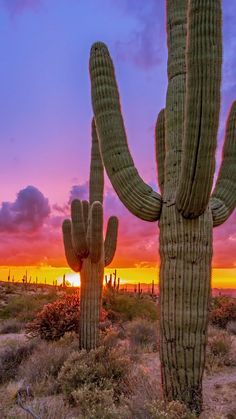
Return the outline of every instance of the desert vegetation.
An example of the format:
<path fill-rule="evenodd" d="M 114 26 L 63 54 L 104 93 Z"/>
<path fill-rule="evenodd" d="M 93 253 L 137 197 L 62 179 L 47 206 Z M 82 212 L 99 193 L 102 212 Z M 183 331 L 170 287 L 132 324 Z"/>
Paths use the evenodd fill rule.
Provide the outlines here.
<path fill-rule="evenodd" d="M 105 286 L 103 295 L 102 308 L 99 324 L 99 338 L 98 347 L 90 351 L 80 350 L 78 320 L 80 316 L 80 305 L 78 293 L 65 289 L 53 293 L 39 291 L 37 298 L 33 298 L 30 290 L 20 288 L 21 301 L 27 301 L 30 295 L 33 315 L 29 318 L 25 313 L 26 306 L 18 304 L 17 283 L 13 291 L 9 293 L 7 284 L 0 288 L 5 303 L 0 312 L 0 395 L 1 399 L 0 418 L 25 418 L 32 417 L 19 404 L 41 418 L 109 418 L 141 418 L 153 419 L 166 418 L 184 418 L 189 419 L 197 417 L 179 402 L 164 403 L 162 397 L 160 363 L 158 359 L 159 345 L 159 321 L 158 298 L 145 293 L 141 295 L 133 293 L 118 292 Z M 236 387 L 236 339 L 227 326 L 221 328 L 211 324 L 209 331 L 206 360 L 206 369 L 203 382 L 205 395 L 203 418 L 221 418 L 234 417 L 233 393 Z M 17 318 L 7 316 L 9 306 L 14 308 L 14 300 L 17 307 Z M 224 304 L 231 306 L 232 299 L 224 297 Z M 12 330 L 11 328 L 20 318 L 20 327 Z M 218 300 L 214 298 L 211 305 L 211 314 Z"/>

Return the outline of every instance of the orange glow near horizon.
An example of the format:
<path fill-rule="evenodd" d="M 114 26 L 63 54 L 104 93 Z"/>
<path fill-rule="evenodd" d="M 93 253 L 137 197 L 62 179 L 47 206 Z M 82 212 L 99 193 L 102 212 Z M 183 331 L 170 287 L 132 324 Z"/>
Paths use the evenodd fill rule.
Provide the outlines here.
<path fill-rule="evenodd" d="M 11 282 L 13 277 L 15 282 L 20 282 L 27 271 L 27 276 L 31 283 L 35 283 L 37 277 L 38 283 L 42 283 L 53 284 L 53 281 L 57 280 L 58 285 L 62 284 L 63 277 L 64 273 L 66 276 L 66 280 L 70 282 L 74 286 L 80 286 L 80 275 L 71 271 L 68 267 L 32 266 L 0 266 L 0 280 L 7 281 L 10 270 L 10 274 Z M 158 273 L 159 269 L 155 267 L 151 267 L 147 268 L 117 268 L 117 277 L 120 277 L 121 284 L 149 283 L 153 282 L 158 285 Z M 212 269 L 212 288 L 236 288 L 236 268 L 229 269 L 225 269 Z M 105 269 L 105 274 L 109 275 L 109 274 L 113 273 L 115 268 Z"/>

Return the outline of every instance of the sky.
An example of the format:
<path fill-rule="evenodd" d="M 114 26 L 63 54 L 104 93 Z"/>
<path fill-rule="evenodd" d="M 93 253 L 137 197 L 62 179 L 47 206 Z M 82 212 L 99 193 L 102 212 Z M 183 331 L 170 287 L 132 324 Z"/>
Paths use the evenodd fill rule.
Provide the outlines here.
<path fill-rule="evenodd" d="M 88 182 L 90 151 L 90 127 L 92 115 L 88 66 L 90 48 L 93 42 L 100 40 L 107 43 L 114 61 L 121 97 L 123 112 L 131 151 L 136 165 L 145 181 L 158 191 L 154 147 L 154 128 L 157 114 L 164 105 L 167 85 L 167 56 L 165 22 L 165 0 L 0 0 L 0 150 L 0 266 L 66 266 L 62 241 L 61 221 L 69 216 L 69 204 L 74 197 L 88 198 Z M 152 268 L 159 265 L 158 244 L 158 227 L 156 223 L 147 223 L 132 216 L 117 199 L 108 180 L 106 178 L 105 197 L 105 216 L 118 215 L 120 222 L 118 247 L 112 266 L 123 268 Z M 220 163 L 226 117 L 232 102 L 236 97 L 236 24 L 236 2 L 223 0 L 223 37 L 224 53 L 221 110 L 217 154 L 217 171 Z M 236 269 L 236 211 L 227 222 L 214 230 L 214 247 L 213 268 Z"/>

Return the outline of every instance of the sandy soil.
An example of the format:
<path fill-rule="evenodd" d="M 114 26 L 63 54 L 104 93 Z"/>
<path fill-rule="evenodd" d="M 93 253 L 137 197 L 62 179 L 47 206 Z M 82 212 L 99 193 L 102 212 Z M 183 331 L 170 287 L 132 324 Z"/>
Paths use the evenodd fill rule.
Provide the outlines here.
<path fill-rule="evenodd" d="M 221 419 L 225 418 L 232 419 L 236 419 L 236 367 L 225 367 L 222 372 L 211 375 L 205 375 L 203 382 L 204 406 L 204 411 L 199 418 L 203 419 L 209 419 L 209 417 L 216 419 Z M 157 387 L 161 386 L 160 363 L 158 353 L 152 353 L 148 354 L 144 354 L 141 361 L 144 367 L 148 370 L 148 374 L 157 382 L 156 385 Z M 236 347 L 236 339 L 234 339 L 234 347 Z"/>

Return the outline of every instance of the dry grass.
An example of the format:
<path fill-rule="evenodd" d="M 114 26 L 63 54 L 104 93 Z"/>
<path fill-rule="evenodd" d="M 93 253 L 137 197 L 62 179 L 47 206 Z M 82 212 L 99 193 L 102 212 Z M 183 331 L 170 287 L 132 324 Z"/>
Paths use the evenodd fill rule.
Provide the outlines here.
<path fill-rule="evenodd" d="M 126 326 L 127 334 L 130 344 L 130 348 L 132 352 L 137 351 L 157 351 L 158 347 L 158 326 L 157 322 L 153 322 L 143 319 L 136 319 L 131 322 Z"/>
<path fill-rule="evenodd" d="M 24 406 L 30 408 L 33 413 L 37 415 L 42 419 L 70 419 L 68 418 L 74 419 L 79 417 L 75 415 L 71 408 L 67 407 L 65 403 L 62 396 L 59 395 L 57 396 L 42 397 L 37 399 L 29 400 L 25 401 Z M 8 411 L 7 419 L 27 419 L 31 418 L 31 415 L 27 414 L 24 410 L 15 403 Z"/>
<path fill-rule="evenodd" d="M 19 321 L 24 323 L 29 314 L 29 304 L 25 309 L 21 303 L 29 299 L 22 295 L 19 302 L 19 297 L 9 289 L 2 300 L 1 313 L 8 313 L 5 318 L 11 317 L 8 304 L 16 306 L 16 320 L 3 320 L 2 325 L 8 333 L 0 336 L 0 369 L 5 365 L 3 373 L 4 381 L 0 388 L 0 418 L 13 419 L 30 418 L 16 405 L 16 394 L 19 389 L 29 385 L 35 397 L 24 402 L 43 419 L 122 419 L 160 419 L 184 418 L 189 419 L 193 417 L 183 406 L 176 402 L 169 405 L 164 404 L 162 399 L 159 355 L 152 350 L 157 350 L 156 343 L 158 328 L 152 315 L 156 318 L 156 303 L 151 302 L 151 307 L 147 308 L 151 300 L 124 295 L 121 300 L 120 311 L 115 313 L 123 323 L 119 322 L 112 328 L 101 333 L 101 346 L 93 355 L 79 351 L 78 335 L 68 334 L 56 342 L 34 341 L 28 342 L 23 334 L 11 334 Z M 234 367 L 233 350 L 236 346 L 236 341 L 233 332 L 235 325 L 228 323 L 228 332 L 215 328 L 210 328 L 207 352 L 207 373 L 204 378 L 204 390 L 205 410 L 200 419 L 230 419 L 236 417 L 236 407 L 234 403 L 236 388 L 236 367 Z M 49 298 L 45 295 L 37 299 L 40 303 L 34 301 L 32 307 L 42 306 L 43 301 L 47 303 Z M 119 298 L 111 303 L 112 309 L 117 307 Z M 72 401 L 73 407 L 67 400 Z M 34 348 L 27 347 L 32 344 Z M 124 322 L 131 318 L 128 323 Z"/>
<path fill-rule="evenodd" d="M 46 304 L 55 300 L 57 296 L 55 292 L 51 292 L 46 294 L 33 294 L 29 293 L 17 294 L 10 294 L 7 299 L 5 304 L 0 309 L 0 319 L 8 319 L 15 318 L 21 322 L 24 323 L 32 320 L 37 312 Z"/>
<path fill-rule="evenodd" d="M 7 384 L 5 384 L 0 387 L 0 401 L 1 399 L 0 408 L 0 417 L 5 419 L 6 418 L 14 418 L 14 416 L 11 416 L 10 413 L 11 409 L 16 405 L 16 396 L 17 392 L 22 385 L 22 381 L 11 381 Z M 15 418 L 17 417 L 16 415 Z"/>
<path fill-rule="evenodd" d="M 104 308 L 108 311 L 108 318 L 111 311 L 112 317 L 116 317 L 125 321 L 131 321 L 135 319 L 141 318 L 153 321 L 157 320 L 158 316 L 157 304 L 149 296 L 145 295 L 140 297 L 136 295 L 115 294 L 110 292 L 107 289 L 104 294 L 103 304 Z"/>
<path fill-rule="evenodd" d="M 19 369 L 18 376 L 24 383 L 34 388 L 38 396 L 45 395 L 50 395 L 58 393 L 59 389 L 59 385 L 57 379 L 58 374 L 65 361 L 69 358 L 71 352 L 79 347 L 79 343 L 77 335 L 68 333 L 59 342 L 48 342 L 40 341 L 30 356 L 21 365 Z"/>
<path fill-rule="evenodd" d="M 21 363 L 30 356 L 33 351 L 35 347 L 36 343 L 32 341 L 30 342 L 23 342 L 23 343 L 15 341 L 8 341 L 8 344 L 1 350 L 0 355 L 0 385 L 16 377 L 17 373 Z"/>
<path fill-rule="evenodd" d="M 210 328 L 209 333 L 207 349 L 206 354 L 206 362 L 205 369 L 208 374 L 213 374 L 218 372 L 222 370 L 226 366 L 231 366 L 235 365 L 235 361 L 231 355 L 232 345 L 233 342 L 231 337 L 228 332 L 215 328 Z"/>
<path fill-rule="evenodd" d="M 148 404 L 147 403 L 146 409 L 150 419 L 165 419 L 163 418 L 170 419 L 193 419 L 197 417 L 187 409 L 184 405 L 177 401 L 173 401 L 169 403 L 166 403 L 161 400 L 154 400 L 154 401 Z"/>
<path fill-rule="evenodd" d="M 233 321 L 228 322 L 227 327 L 227 331 L 231 334 L 236 336 L 236 322 L 235 320 Z"/>
<path fill-rule="evenodd" d="M 7 319 L 9 320 L 2 321 L 0 325 L 0 334 L 4 334 L 17 333 L 21 332 L 21 331 L 23 328 L 23 323 L 20 321 L 16 319 Z"/>

